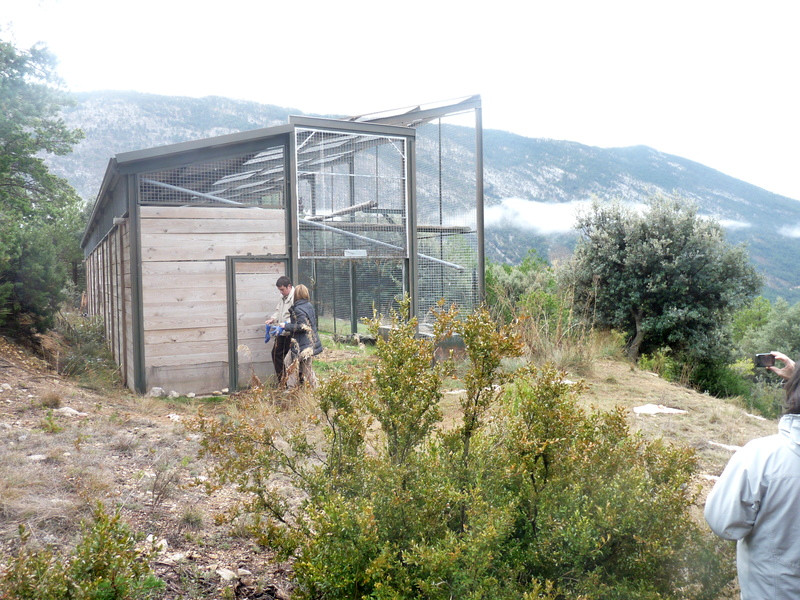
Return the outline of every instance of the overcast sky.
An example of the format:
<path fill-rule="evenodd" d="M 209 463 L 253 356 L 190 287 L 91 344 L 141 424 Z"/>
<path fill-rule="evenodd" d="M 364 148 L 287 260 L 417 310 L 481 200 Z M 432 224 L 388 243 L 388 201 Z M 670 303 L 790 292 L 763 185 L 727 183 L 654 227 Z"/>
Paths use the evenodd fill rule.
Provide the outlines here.
<path fill-rule="evenodd" d="M 24 48 L 41 41 L 58 57 L 60 74 L 71 91 L 130 90 L 160 94 L 194 96 L 218 95 L 293 108 L 310 113 L 353 115 L 477 94 L 482 95 L 484 126 L 528 136 L 568 140 L 603 147 L 645 145 L 698 162 L 772 191 L 800 200 L 800 93 L 800 19 L 796 2 L 789 0 L 602 0 L 488 0 L 484 2 L 345 0 L 229 0 L 222 2 L 155 0 L 117 3 L 106 0 L 5 0 L 0 11 L 0 37 Z"/>

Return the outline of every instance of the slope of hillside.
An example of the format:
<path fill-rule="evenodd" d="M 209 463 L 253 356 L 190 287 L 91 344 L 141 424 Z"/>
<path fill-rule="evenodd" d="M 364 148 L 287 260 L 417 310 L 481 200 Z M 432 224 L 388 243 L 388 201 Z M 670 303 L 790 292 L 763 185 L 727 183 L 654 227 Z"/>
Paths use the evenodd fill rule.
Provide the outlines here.
<path fill-rule="evenodd" d="M 155 565 L 157 574 L 167 582 L 168 599 L 226 597 L 225 587 L 236 591 L 236 597 L 289 599 L 291 564 L 276 562 L 272 554 L 262 550 L 236 525 L 223 524 L 215 519 L 242 498 L 229 486 L 208 494 L 192 483 L 203 477 L 210 464 L 198 457 L 199 437 L 185 426 L 198 413 L 240 416 L 234 398 L 212 403 L 198 399 L 193 402 L 137 397 L 123 391 L 101 392 L 87 390 L 57 375 L 45 362 L 0 337 L 0 565 L 18 548 L 17 526 L 24 522 L 38 542 L 61 544 L 73 541 L 79 519 L 87 519 L 92 501 L 98 499 L 121 508 L 123 518 L 137 532 L 155 537 L 164 548 Z M 596 364 L 581 402 L 587 410 L 609 410 L 619 405 L 628 415 L 631 427 L 649 436 L 692 447 L 698 454 L 700 469 L 697 481 L 703 499 L 713 477 L 719 474 L 735 448 L 752 438 L 774 433 L 777 423 L 752 417 L 732 404 L 672 384 L 623 362 L 605 361 Z M 288 405 L 283 397 L 263 403 L 262 410 L 277 422 L 298 422 L 314 410 L 311 397 L 295 397 Z M 654 404 L 687 411 L 679 414 L 636 415 L 635 406 Z M 335 362 L 359 357 L 359 349 L 324 352 L 319 362 Z M 448 393 L 443 403 L 446 424 L 458 418 L 458 396 Z"/>
<path fill-rule="evenodd" d="M 607 149 L 587 146 L 575 142 L 530 138 L 495 130 L 484 131 L 486 215 L 486 254 L 490 260 L 517 264 L 532 247 L 552 261 L 570 254 L 576 235 L 571 229 L 571 209 L 594 198 L 640 202 L 656 193 L 675 194 L 694 200 L 702 213 L 723 222 L 733 243 L 747 243 L 754 263 L 766 280 L 765 296 L 781 296 L 793 302 L 800 299 L 800 272 L 790 258 L 800 253 L 800 202 L 761 189 L 692 161 L 643 146 Z M 77 95 L 77 104 L 64 113 L 67 124 L 84 129 L 86 137 L 69 156 L 48 158 L 54 171 L 68 180 L 88 202 L 96 197 L 109 158 L 121 152 L 286 123 L 289 114 L 303 114 L 298 110 L 216 97 L 194 98 L 160 96 L 130 92 L 92 92 Z M 454 125 L 451 151 L 469 150 L 470 137 L 460 135 Z"/>
<path fill-rule="evenodd" d="M 566 222 L 556 223 L 544 208 L 549 204 L 573 205 L 595 198 L 602 200 L 618 199 L 639 203 L 655 194 L 677 195 L 695 201 L 702 214 L 716 219 L 723 224 L 731 242 L 747 246 L 754 264 L 765 278 L 765 295 L 772 297 L 781 296 L 792 301 L 800 300 L 800 272 L 791 259 L 800 249 L 800 202 L 767 191 L 684 158 L 665 154 L 644 146 L 604 149 L 585 146 L 572 142 L 526 138 L 502 132 L 488 131 L 485 136 L 487 213 L 510 198 L 522 200 L 509 209 L 501 211 L 502 217 L 487 226 L 487 254 L 491 259 L 514 263 L 519 262 L 531 246 L 552 261 L 569 254 L 576 238 Z M 557 213 L 565 222 L 568 212 L 564 210 Z"/>

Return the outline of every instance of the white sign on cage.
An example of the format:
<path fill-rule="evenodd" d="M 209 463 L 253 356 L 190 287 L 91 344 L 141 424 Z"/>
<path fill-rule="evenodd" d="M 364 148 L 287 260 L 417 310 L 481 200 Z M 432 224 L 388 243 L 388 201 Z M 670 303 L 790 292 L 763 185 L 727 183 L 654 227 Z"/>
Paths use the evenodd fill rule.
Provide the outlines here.
<path fill-rule="evenodd" d="M 344 257 L 367 257 L 367 249 L 344 249 Z"/>

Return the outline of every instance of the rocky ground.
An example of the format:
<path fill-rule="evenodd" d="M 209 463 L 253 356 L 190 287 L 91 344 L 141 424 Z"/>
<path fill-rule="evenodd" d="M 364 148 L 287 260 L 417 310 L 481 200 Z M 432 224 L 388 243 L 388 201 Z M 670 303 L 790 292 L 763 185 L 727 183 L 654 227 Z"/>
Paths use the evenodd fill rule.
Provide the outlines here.
<path fill-rule="evenodd" d="M 199 436 L 186 427 L 187 421 L 196 417 L 200 406 L 207 411 L 222 410 L 221 406 L 198 399 L 192 402 L 138 397 L 123 390 L 99 393 L 82 387 L 56 374 L 43 359 L 0 337 L 0 564 L 17 551 L 20 543 L 18 528 L 21 523 L 30 531 L 33 543 L 69 546 L 80 532 L 79 522 L 90 519 L 93 504 L 99 500 L 109 507 L 121 507 L 122 518 L 134 532 L 154 538 L 162 550 L 155 564 L 156 574 L 166 582 L 167 598 L 191 598 L 286 599 L 291 595 L 290 565 L 276 561 L 274 555 L 260 548 L 234 526 L 215 519 L 233 507 L 239 498 L 234 489 L 224 489 L 209 495 L 196 482 L 204 477 L 205 467 L 198 459 Z"/>

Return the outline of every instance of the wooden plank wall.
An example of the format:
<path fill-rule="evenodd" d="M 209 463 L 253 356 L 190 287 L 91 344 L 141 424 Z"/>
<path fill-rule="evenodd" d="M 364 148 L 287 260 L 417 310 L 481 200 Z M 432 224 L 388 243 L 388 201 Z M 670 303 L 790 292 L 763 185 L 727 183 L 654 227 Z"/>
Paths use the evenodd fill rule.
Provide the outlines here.
<path fill-rule="evenodd" d="M 123 358 L 121 363 L 122 371 L 124 375 L 125 385 L 132 388 L 135 380 L 134 373 L 132 319 L 132 296 L 130 250 L 130 235 L 128 221 L 120 229 L 121 233 L 120 240 L 120 254 L 122 263 L 121 270 L 121 316 L 120 321 L 123 325 L 122 334 L 122 348 Z"/>
<path fill-rule="evenodd" d="M 169 391 L 207 393 L 228 387 L 228 339 L 227 335 L 226 256 L 264 255 L 269 254 L 286 255 L 285 211 L 277 209 L 211 207 L 144 207 L 140 208 L 145 369 L 148 390 L 157 386 Z M 261 322 L 270 307 L 265 300 L 260 309 Z"/>
<path fill-rule="evenodd" d="M 86 259 L 87 285 L 87 309 L 90 316 L 100 316 L 103 321 L 106 341 L 115 361 L 120 367 L 125 385 L 132 385 L 132 341 L 130 316 L 130 274 L 128 236 L 128 223 L 126 221 L 111 230 Z"/>

